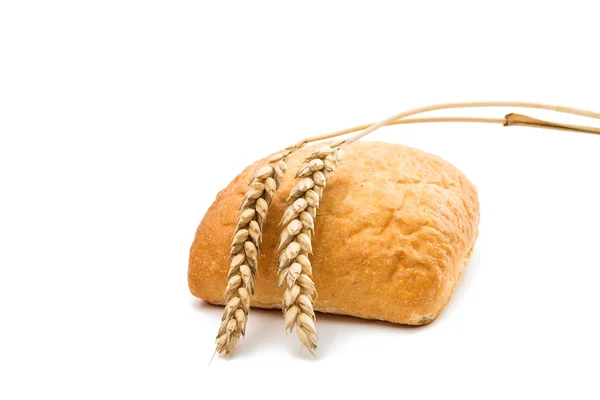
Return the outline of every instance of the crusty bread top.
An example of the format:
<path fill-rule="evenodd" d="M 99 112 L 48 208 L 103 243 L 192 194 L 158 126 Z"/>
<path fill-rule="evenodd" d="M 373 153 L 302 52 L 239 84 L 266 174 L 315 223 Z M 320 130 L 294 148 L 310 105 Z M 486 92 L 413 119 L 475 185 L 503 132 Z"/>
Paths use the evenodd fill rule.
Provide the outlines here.
<path fill-rule="evenodd" d="M 458 169 L 439 157 L 405 146 L 375 142 L 358 142 L 345 148 L 347 156 L 330 178 L 318 211 L 312 255 L 313 273 L 319 296 L 315 304 L 317 310 L 410 324 L 421 324 L 433 320 L 448 302 L 476 239 L 479 216 L 479 204 L 475 188 Z M 229 261 L 228 256 L 240 204 L 254 171 L 267 162 L 263 159 L 250 166 L 220 192 L 198 228 L 190 256 L 189 287 L 193 294 L 214 303 L 222 303 Z M 277 255 L 275 251 L 281 227 L 277 226 L 284 209 L 284 200 L 295 182 L 294 173 L 310 149 L 301 149 L 288 160 L 288 173 L 270 208 L 264 232 L 253 306 L 272 308 L 280 305 L 283 290 L 277 288 Z"/>

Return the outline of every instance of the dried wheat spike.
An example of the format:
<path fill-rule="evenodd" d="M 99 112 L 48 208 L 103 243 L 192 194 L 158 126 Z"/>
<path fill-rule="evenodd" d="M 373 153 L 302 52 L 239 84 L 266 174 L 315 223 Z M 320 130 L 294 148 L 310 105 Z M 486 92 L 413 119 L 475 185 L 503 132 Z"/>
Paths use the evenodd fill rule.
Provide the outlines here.
<path fill-rule="evenodd" d="M 285 159 L 289 153 L 271 161 L 270 165 L 264 166 L 257 171 L 242 201 L 241 210 L 231 248 L 231 261 L 227 287 L 225 293 L 225 308 L 222 318 L 222 323 L 216 338 L 216 350 L 219 354 L 225 351 L 228 357 L 235 347 L 240 337 L 245 335 L 245 329 L 250 306 L 250 298 L 254 293 L 254 279 L 257 274 L 258 262 L 258 253 L 260 248 L 263 227 L 272 198 L 283 180 L 286 168 Z"/>
<path fill-rule="evenodd" d="M 305 161 L 300 167 L 296 175 L 299 180 L 297 184 L 291 191 L 287 200 L 289 204 L 282 217 L 281 224 L 285 226 L 281 234 L 278 249 L 281 253 L 279 259 L 279 287 L 285 287 L 282 308 L 285 319 L 285 330 L 291 332 L 296 325 L 296 332 L 302 344 L 313 356 L 317 346 L 317 337 L 313 305 L 316 294 L 315 284 L 312 279 L 312 269 L 309 258 L 313 251 L 311 243 L 319 204 L 321 198 L 329 176 L 335 169 L 343 157 L 343 151 L 339 147 L 343 142 L 331 147 L 326 145 L 317 148 Z"/>

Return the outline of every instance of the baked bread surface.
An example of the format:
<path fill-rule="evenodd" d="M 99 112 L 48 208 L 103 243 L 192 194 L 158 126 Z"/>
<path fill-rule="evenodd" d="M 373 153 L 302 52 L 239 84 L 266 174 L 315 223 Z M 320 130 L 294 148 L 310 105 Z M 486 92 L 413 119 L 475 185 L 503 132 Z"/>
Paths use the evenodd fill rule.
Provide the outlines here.
<path fill-rule="evenodd" d="M 435 319 L 447 304 L 467 262 L 476 239 L 479 219 L 479 205 L 476 189 L 459 170 L 441 158 L 416 149 L 394 144 L 375 142 L 357 142 L 345 148 L 346 156 L 329 178 L 317 215 L 311 260 L 314 280 L 318 293 L 314 310 L 410 325 L 425 324 Z M 198 227 L 191 249 L 188 273 L 189 288 L 193 295 L 215 304 L 224 304 L 224 293 L 230 261 L 228 256 L 242 198 L 255 171 L 268 162 L 266 157 L 248 167 L 220 192 Z M 282 227 L 277 226 L 285 208 L 284 201 L 296 181 L 293 175 L 312 148 L 296 151 L 288 160 L 288 172 L 270 207 L 264 230 L 252 307 L 281 308 L 283 289 L 277 288 L 277 243 Z"/>

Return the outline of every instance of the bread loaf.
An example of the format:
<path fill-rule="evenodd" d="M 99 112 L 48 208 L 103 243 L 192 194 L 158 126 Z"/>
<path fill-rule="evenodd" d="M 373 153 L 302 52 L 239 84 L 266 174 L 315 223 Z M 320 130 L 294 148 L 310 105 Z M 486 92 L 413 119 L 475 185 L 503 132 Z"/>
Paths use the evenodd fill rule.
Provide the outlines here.
<path fill-rule="evenodd" d="M 414 325 L 426 324 L 436 318 L 448 302 L 472 251 L 478 233 L 479 207 L 476 189 L 459 170 L 439 157 L 401 145 L 373 142 L 357 142 L 345 148 L 346 157 L 330 178 L 318 211 L 311 259 L 314 279 L 318 292 L 315 309 L 319 311 Z M 193 295 L 215 304 L 223 304 L 229 266 L 229 252 L 242 198 L 255 171 L 268 162 L 266 158 L 248 167 L 220 192 L 198 227 L 190 253 L 188 280 L 190 290 Z M 294 175 L 299 165 L 310 152 L 308 148 L 296 152 L 288 160 L 288 173 L 272 202 L 264 229 L 255 292 L 250 306 L 265 308 L 281 308 L 283 290 L 277 287 L 277 246 L 281 228 L 278 224 L 285 207 L 284 202 L 295 182 Z"/>

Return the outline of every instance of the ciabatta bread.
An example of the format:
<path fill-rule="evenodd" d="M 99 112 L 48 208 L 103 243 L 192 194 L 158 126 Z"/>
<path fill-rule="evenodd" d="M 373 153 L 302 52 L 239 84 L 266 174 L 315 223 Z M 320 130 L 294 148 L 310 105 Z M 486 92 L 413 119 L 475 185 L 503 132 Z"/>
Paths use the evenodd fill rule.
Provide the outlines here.
<path fill-rule="evenodd" d="M 357 142 L 345 148 L 346 157 L 331 175 L 318 211 L 311 259 L 314 279 L 318 292 L 315 310 L 413 325 L 425 324 L 435 319 L 447 304 L 469 258 L 477 237 L 479 217 L 479 205 L 476 189 L 459 170 L 439 157 L 414 149 L 394 144 L 371 142 Z M 243 196 L 255 171 L 267 163 L 268 157 L 248 167 L 220 192 L 199 226 L 191 249 L 188 275 L 189 287 L 193 295 L 215 304 L 223 304 L 229 266 L 230 245 Z M 277 245 L 281 228 L 278 224 L 284 209 L 284 201 L 295 182 L 294 175 L 299 165 L 309 153 L 309 148 L 295 152 L 288 160 L 288 174 L 272 202 L 264 229 L 255 293 L 250 306 L 265 308 L 281 308 L 283 289 L 277 288 Z"/>

